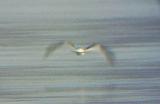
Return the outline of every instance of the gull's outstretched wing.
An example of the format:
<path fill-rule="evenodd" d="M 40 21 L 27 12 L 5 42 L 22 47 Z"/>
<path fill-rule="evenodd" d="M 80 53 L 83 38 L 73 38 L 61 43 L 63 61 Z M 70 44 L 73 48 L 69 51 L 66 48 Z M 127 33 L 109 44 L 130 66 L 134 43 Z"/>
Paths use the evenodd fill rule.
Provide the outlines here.
<path fill-rule="evenodd" d="M 56 51 L 56 50 L 64 45 L 66 45 L 73 49 L 75 49 L 75 47 L 73 43 L 69 41 L 64 41 L 66 42 L 61 42 L 54 44 L 49 45 L 46 49 L 46 51 L 44 55 L 44 58 L 48 57 L 52 52 Z"/>
<path fill-rule="evenodd" d="M 74 44 L 70 41 L 66 41 L 65 44 L 67 45 L 72 49 L 76 49 Z"/>
<path fill-rule="evenodd" d="M 44 55 L 44 58 L 48 57 L 49 55 L 57 49 L 61 47 L 64 43 L 65 42 L 61 42 L 54 44 L 50 44 L 46 49 L 46 51 Z"/>
<path fill-rule="evenodd" d="M 97 43 L 94 43 L 89 46 L 85 48 L 87 52 L 88 51 L 97 50 L 101 52 L 107 61 L 108 63 L 109 61 L 109 64 L 113 66 L 114 65 L 113 60 L 114 56 L 113 58 L 113 53 L 108 50 L 110 49 L 106 48 L 104 48 L 106 47 L 102 45 Z"/>

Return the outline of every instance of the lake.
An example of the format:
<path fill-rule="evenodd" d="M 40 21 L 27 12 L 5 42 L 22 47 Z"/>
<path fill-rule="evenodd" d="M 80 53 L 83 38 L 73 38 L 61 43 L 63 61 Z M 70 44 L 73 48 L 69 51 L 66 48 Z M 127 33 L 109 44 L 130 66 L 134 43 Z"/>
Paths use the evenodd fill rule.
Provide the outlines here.
<path fill-rule="evenodd" d="M 159 8 L 160 10 L 159 0 L 88 0 L 33 0 L 17 0 L 11 1 L 5 0 L 0 0 L 0 102 L 3 104 L 159 104 L 160 92 L 160 43 L 160 17 Z M 111 66 L 105 61 L 102 55 L 97 52 L 92 52 L 82 56 L 78 56 L 74 54 L 69 50 L 65 48 L 61 48 L 44 60 L 43 57 L 46 49 L 49 45 L 63 41 L 73 41 L 77 47 L 85 47 L 95 42 L 100 43 L 109 48 L 115 55 L 114 60 L 115 65 Z"/>

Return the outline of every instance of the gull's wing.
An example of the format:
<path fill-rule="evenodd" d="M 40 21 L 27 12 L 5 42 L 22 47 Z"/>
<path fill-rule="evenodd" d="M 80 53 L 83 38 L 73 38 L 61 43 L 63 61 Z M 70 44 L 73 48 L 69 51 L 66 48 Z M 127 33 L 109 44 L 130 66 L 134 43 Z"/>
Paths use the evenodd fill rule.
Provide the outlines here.
<path fill-rule="evenodd" d="M 101 52 L 107 61 L 108 61 L 110 65 L 114 65 L 113 60 L 113 53 L 108 50 L 110 49 L 104 48 L 106 47 L 102 45 L 97 43 L 94 43 L 89 46 L 85 48 L 87 52 L 88 51 L 97 50 Z"/>
<path fill-rule="evenodd" d="M 54 44 L 50 44 L 46 49 L 46 51 L 44 55 L 45 59 L 47 57 L 53 52 L 57 49 L 61 47 L 64 43 L 65 42 L 61 42 Z"/>
<path fill-rule="evenodd" d="M 74 44 L 70 41 L 67 41 L 65 42 L 67 46 L 68 45 L 71 49 L 76 49 Z"/>
<path fill-rule="evenodd" d="M 56 51 L 56 50 L 64 45 L 66 45 L 73 49 L 75 49 L 75 47 L 73 43 L 69 41 L 64 41 L 66 42 L 61 42 L 54 44 L 49 45 L 46 49 L 45 55 L 44 56 L 45 58 L 49 56 L 52 52 Z"/>

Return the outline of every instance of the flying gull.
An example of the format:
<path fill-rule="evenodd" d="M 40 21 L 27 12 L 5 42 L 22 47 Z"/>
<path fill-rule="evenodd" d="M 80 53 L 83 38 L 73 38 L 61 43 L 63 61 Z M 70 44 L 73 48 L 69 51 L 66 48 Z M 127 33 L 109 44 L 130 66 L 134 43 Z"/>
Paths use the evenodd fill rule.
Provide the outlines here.
<path fill-rule="evenodd" d="M 76 48 L 74 44 L 73 43 L 69 41 L 64 41 L 66 42 L 61 42 L 54 44 L 49 45 L 46 49 L 46 51 L 44 57 L 44 58 L 48 57 L 51 53 L 65 45 L 69 47 L 67 48 L 70 48 L 72 51 L 73 52 L 77 55 L 84 55 L 88 52 L 92 51 L 97 50 L 104 56 L 107 62 L 109 62 L 110 65 L 113 65 L 113 53 L 108 50 L 110 49 L 108 49 L 104 46 L 103 45 L 98 43 L 94 43 L 88 46 L 89 47 L 81 48 Z"/>

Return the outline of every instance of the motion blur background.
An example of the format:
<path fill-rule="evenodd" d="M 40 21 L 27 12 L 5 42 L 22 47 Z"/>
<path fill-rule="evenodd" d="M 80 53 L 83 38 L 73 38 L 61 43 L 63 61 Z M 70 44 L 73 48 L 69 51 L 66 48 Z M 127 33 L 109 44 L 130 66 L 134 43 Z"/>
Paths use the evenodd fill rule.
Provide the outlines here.
<path fill-rule="evenodd" d="M 160 0 L 0 0 L 0 103 L 3 104 L 159 104 L 160 100 L 160 37 Z M 110 47 L 110 49 L 115 55 L 115 66 L 112 67 L 107 64 L 101 55 L 96 52 L 91 53 L 81 57 L 77 56 L 64 48 L 58 50 L 47 59 L 43 61 L 43 56 L 46 48 L 49 44 L 59 42 L 66 40 L 70 40 L 76 43 L 78 47 L 84 47 L 94 42 L 98 42 L 106 46 Z"/>

